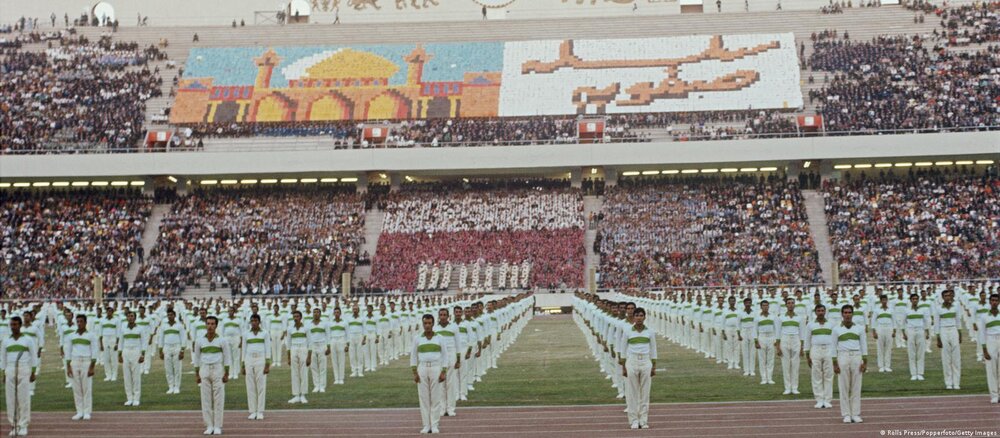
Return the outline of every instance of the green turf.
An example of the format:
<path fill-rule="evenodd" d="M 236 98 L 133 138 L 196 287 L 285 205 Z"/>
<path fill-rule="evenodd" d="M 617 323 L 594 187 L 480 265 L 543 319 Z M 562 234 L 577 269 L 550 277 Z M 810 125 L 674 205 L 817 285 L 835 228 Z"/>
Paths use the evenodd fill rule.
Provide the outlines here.
<path fill-rule="evenodd" d="M 558 405 L 620 403 L 589 351 L 582 334 L 569 317 L 539 316 L 530 322 L 514 345 L 500 357 L 498 369 L 491 370 L 461 406 Z M 808 371 L 803 360 L 799 396 L 784 396 L 779 361 L 774 374 L 775 385 L 759 386 L 759 377 L 742 377 L 739 371 L 729 371 L 693 352 L 661 340 L 659 346 L 661 372 L 654 379 L 651 398 L 655 402 L 681 402 L 794 399 L 812 399 Z M 311 408 L 373 408 L 418 406 L 407 357 L 362 378 L 347 378 L 346 385 L 328 386 L 327 393 L 308 395 L 308 405 L 290 405 L 290 371 L 288 367 L 273 368 L 268 383 L 267 409 Z M 987 392 L 984 366 L 974 361 L 973 344 L 966 342 L 963 347 L 962 391 L 944 391 L 939 350 L 927 355 L 925 381 L 910 382 L 904 350 L 895 350 L 892 374 L 870 373 L 864 378 L 864 397 L 879 397 L 947 394 L 983 394 Z M 199 397 L 189 358 L 185 359 L 181 395 L 167 395 L 162 362 L 157 358 L 152 365 L 151 374 L 143 378 L 142 405 L 137 408 L 121 406 L 125 399 L 120 372 L 118 382 L 103 382 L 104 370 L 98 366 L 94 382 L 94 411 L 199 409 Z M 55 333 L 51 333 L 49 347 L 45 354 L 33 404 L 34 411 L 73 411 L 72 390 L 63 388 L 65 381 L 57 365 L 59 358 L 53 342 Z M 245 382 L 241 379 L 227 384 L 227 409 L 242 409 L 246 407 Z"/>

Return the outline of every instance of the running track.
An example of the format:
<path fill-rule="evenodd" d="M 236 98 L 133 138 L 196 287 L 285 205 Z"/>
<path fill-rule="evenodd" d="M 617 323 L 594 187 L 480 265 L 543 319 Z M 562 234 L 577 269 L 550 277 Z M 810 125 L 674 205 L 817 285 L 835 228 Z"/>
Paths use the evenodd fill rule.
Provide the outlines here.
<path fill-rule="evenodd" d="M 881 430 L 977 430 L 1000 435 L 1000 405 L 990 404 L 987 396 L 944 396 L 862 400 L 863 424 L 842 424 L 837 402 L 832 409 L 813 409 L 812 402 L 798 401 L 659 404 L 651 406 L 649 430 L 628 430 L 622 405 L 580 406 L 459 408 L 457 418 L 443 417 L 441 423 L 441 435 L 486 438 L 500 437 L 521 438 L 535 437 L 556 438 L 640 436 L 645 437 L 769 437 L 792 436 L 827 437 L 881 436 Z M 226 411 L 224 434 L 229 436 L 352 437 L 380 437 L 419 436 L 420 422 L 419 411 L 415 409 L 287 410 L 266 412 L 264 421 L 249 421 L 244 411 Z M 35 413 L 32 418 L 31 437 L 199 437 L 204 428 L 199 411 L 161 411 L 157 412 L 97 412 L 90 422 L 71 421 L 69 413 Z M 3 431 L 10 430 L 4 417 Z"/>

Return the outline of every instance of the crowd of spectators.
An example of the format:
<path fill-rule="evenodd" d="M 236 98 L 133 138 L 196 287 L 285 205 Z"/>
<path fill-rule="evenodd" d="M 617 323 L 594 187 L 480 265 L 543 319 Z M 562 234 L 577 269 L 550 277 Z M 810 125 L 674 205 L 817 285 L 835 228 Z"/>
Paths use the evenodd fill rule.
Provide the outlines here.
<path fill-rule="evenodd" d="M 57 43 L 49 41 L 50 48 L 43 51 L 30 51 L 15 47 L 0 47 L 0 154 L 48 148 L 57 151 L 72 151 L 94 147 L 132 149 L 142 136 L 146 100 L 160 95 L 161 80 L 158 68 L 150 69 L 148 64 L 151 59 L 163 59 L 164 55 L 157 47 L 140 48 L 136 43 L 115 42 L 106 36 L 95 42 L 63 32 Z"/>
<path fill-rule="evenodd" d="M 931 35 L 898 36 L 879 36 L 867 41 L 852 41 L 848 33 L 826 32 L 812 37 L 814 49 L 806 65 L 813 70 L 834 75 L 822 88 L 809 91 L 809 101 L 817 104 L 828 132 L 872 133 L 876 131 L 943 130 L 957 128 L 985 129 L 1000 126 L 1000 51 L 994 43 L 1000 40 L 999 1 L 948 8 L 929 7 L 930 11 L 941 17 L 941 32 L 935 29 Z M 977 48 L 957 50 L 947 47 L 959 44 L 980 44 Z M 923 12 L 926 2 L 912 7 Z"/>
<path fill-rule="evenodd" d="M 847 179 L 838 183 L 827 183 L 824 192 L 828 225 L 841 280 L 850 282 L 967 279 L 1000 276 L 1000 179 L 995 175 L 977 174 L 967 168 L 953 172 L 929 171 L 911 172 L 907 175 L 882 174 L 878 176 Z"/>
<path fill-rule="evenodd" d="M 817 252 L 808 227 L 808 222 L 798 186 L 779 175 L 766 177 L 639 177 L 620 180 L 618 186 L 607 189 L 603 208 L 599 216 L 598 234 L 594 249 L 601 254 L 600 286 L 618 288 L 635 287 L 698 286 L 805 283 L 817 282 L 821 279 Z"/>
<path fill-rule="evenodd" d="M 100 279 L 105 295 L 121 294 L 127 290 L 126 273 L 140 246 L 142 233 L 152 206 L 150 201 L 141 197 L 137 191 L 97 190 L 77 190 L 57 192 L 21 191 L 3 190 L 0 194 L 0 294 L 5 299 L 36 298 L 43 297 L 90 298 L 94 292 L 95 276 Z"/>
<path fill-rule="evenodd" d="M 385 289 L 413 290 L 416 285 L 419 267 L 423 262 L 430 265 L 450 262 L 455 266 L 480 262 L 496 265 L 506 262 L 520 264 L 526 261 L 532 265 L 529 287 L 580 287 L 583 280 L 583 212 L 582 196 L 579 191 L 568 188 L 566 183 L 521 180 L 498 185 L 487 182 L 473 182 L 461 184 L 432 184 L 416 185 L 388 195 L 380 202 L 387 212 L 373 263 L 371 285 Z"/>
<path fill-rule="evenodd" d="M 150 294 L 176 294 L 190 286 L 208 283 L 210 288 L 228 285 L 235 294 L 311 294 L 336 292 L 342 272 L 352 272 L 360 255 L 359 248 L 363 242 L 364 210 L 360 197 L 348 190 L 334 190 L 323 185 L 312 188 L 255 187 L 200 190 L 177 201 L 162 223 L 159 238 L 137 278 L 136 287 Z"/>

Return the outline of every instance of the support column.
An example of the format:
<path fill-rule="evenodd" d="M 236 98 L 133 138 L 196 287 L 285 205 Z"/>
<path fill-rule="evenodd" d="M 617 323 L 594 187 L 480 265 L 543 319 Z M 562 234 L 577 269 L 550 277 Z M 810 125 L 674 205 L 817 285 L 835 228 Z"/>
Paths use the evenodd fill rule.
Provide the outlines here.
<path fill-rule="evenodd" d="M 368 173 L 362 172 L 357 174 L 356 188 L 357 192 L 363 194 L 368 192 L 368 188 L 369 182 Z"/>
<path fill-rule="evenodd" d="M 155 193 L 156 185 L 155 187 L 156 182 L 155 178 L 147 176 L 143 178 L 144 184 L 142 187 L 142 193 L 144 197 L 150 198 L 154 197 Z"/>
<path fill-rule="evenodd" d="M 820 178 L 822 183 L 832 179 L 840 179 L 842 176 L 842 172 L 838 170 L 833 169 L 833 165 L 831 161 L 825 160 L 819 163 L 819 168 Z"/>
<path fill-rule="evenodd" d="M 570 173 L 571 187 L 578 189 L 582 187 L 582 175 L 583 173 L 581 168 L 574 168 Z"/>
<path fill-rule="evenodd" d="M 605 183 L 606 187 L 610 187 L 617 186 L 619 178 L 619 173 L 617 168 L 611 167 L 604 167 Z"/>
<path fill-rule="evenodd" d="M 803 171 L 802 167 L 803 163 L 802 161 L 792 161 L 787 163 L 786 169 L 786 181 L 797 181 L 799 176 Z"/>
<path fill-rule="evenodd" d="M 400 188 L 402 181 L 402 176 L 398 173 L 389 173 L 390 192 L 398 192 Z"/>
<path fill-rule="evenodd" d="M 175 177 L 176 181 L 175 184 L 177 196 L 187 196 L 189 192 L 188 178 L 184 177 Z"/>

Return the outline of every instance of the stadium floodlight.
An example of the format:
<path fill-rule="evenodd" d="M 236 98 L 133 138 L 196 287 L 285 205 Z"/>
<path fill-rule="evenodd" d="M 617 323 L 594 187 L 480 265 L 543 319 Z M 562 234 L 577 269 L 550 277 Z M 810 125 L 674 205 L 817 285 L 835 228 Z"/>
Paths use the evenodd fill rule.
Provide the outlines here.
<path fill-rule="evenodd" d="M 961 161 L 956 161 L 955 164 L 958 165 L 972 165 L 974 162 L 970 160 L 963 160 Z"/>
<path fill-rule="evenodd" d="M 955 164 L 951 161 L 939 161 L 935 163 L 935 165 L 940 166 L 949 166 Z"/>
<path fill-rule="evenodd" d="M 379 176 L 382 179 L 387 179 L 387 175 L 384 173 L 380 173 Z"/>
<path fill-rule="evenodd" d="M 910 162 L 901 162 L 899 163 L 895 163 L 895 167 L 910 167 L 914 164 Z"/>
<path fill-rule="evenodd" d="M 636 171 L 627 171 L 622 173 L 622 176 L 635 176 L 640 175 L 640 172 Z"/>
<path fill-rule="evenodd" d="M 11 183 L 0 183 L 0 188 L 7 188 L 11 187 Z"/>
<path fill-rule="evenodd" d="M 679 170 L 673 169 L 671 170 L 665 170 L 661 171 L 661 174 L 668 175 L 673 175 L 678 174 L 681 172 Z"/>
<path fill-rule="evenodd" d="M 173 176 L 168 176 L 167 179 L 171 182 L 176 183 L 178 180 Z"/>
<path fill-rule="evenodd" d="M 766 172 L 770 172 L 777 171 L 777 167 L 763 167 L 759 169 L 761 170 L 759 171 Z"/>
<path fill-rule="evenodd" d="M 255 179 L 242 179 L 241 181 L 240 179 L 240 184 L 257 184 L 259 180 Z"/>
<path fill-rule="evenodd" d="M 740 171 L 743 172 L 754 172 L 758 171 L 758 168 L 754 167 L 749 167 L 745 168 L 741 168 Z"/>
<path fill-rule="evenodd" d="M 145 181 L 131 181 L 130 184 L 132 186 L 143 186 L 145 185 Z"/>
<path fill-rule="evenodd" d="M 238 181 L 234 179 L 225 179 L 227 180 L 222 180 L 221 179 L 220 184 L 227 185 L 233 185 L 238 183 Z"/>
<path fill-rule="evenodd" d="M 650 170 L 652 171 L 644 171 L 640 174 L 645 175 L 657 175 L 661 172 L 654 170 Z"/>
<path fill-rule="evenodd" d="M 13 183 L 13 187 L 19 187 L 17 188 L 26 187 L 30 187 L 30 183 L 24 182 Z"/>
<path fill-rule="evenodd" d="M 876 163 L 874 166 L 874 167 L 879 168 L 885 168 L 892 167 L 892 163 Z"/>
<path fill-rule="evenodd" d="M 405 180 L 408 182 L 412 182 L 413 180 L 414 179 L 410 176 L 405 176 Z"/>
<path fill-rule="evenodd" d="M 338 180 L 338 178 L 324 178 L 320 179 L 320 182 L 325 183 L 330 183 L 337 182 Z"/>
<path fill-rule="evenodd" d="M 318 182 L 318 179 L 316 178 L 304 178 L 299 181 L 302 183 L 314 183 Z"/>
<path fill-rule="evenodd" d="M 199 182 L 202 185 L 214 185 L 218 184 L 218 180 L 203 180 Z"/>
<path fill-rule="evenodd" d="M 298 181 L 298 179 L 292 178 L 284 178 L 286 179 L 281 179 L 280 182 L 284 184 L 297 183 Z"/>
<path fill-rule="evenodd" d="M 342 177 L 341 182 L 357 182 L 358 178 L 354 177 L 350 177 L 352 178 L 343 178 Z"/>
<path fill-rule="evenodd" d="M 91 184 L 87 181 L 76 181 L 71 183 L 71 186 L 76 187 L 85 187 L 90 185 Z"/>
<path fill-rule="evenodd" d="M 112 186 L 126 186 L 128 185 L 128 181 L 113 181 L 109 184 Z"/>
<path fill-rule="evenodd" d="M 54 182 L 53 181 L 52 186 L 57 187 L 66 187 L 70 185 L 70 183 L 65 181 L 60 181 L 58 182 Z"/>
<path fill-rule="evenodd" d="M 591 174 L 597 174 L 597 168 L 592 168 L 591 170 Z"/>
<path fill-rule="evenodd" d="M 701 173 L 718 173 L 720 169 L 716 168 L 708 168 L 706 169 L 701 169 Z"/>
<path fill-rule="evenodd" d="M 723 168 L 722 167 L 721 172 L 726 173 L 733 173 L 738 171 L 738 168 Z"/>
<path fill-rule="evenodd" d="M 866 163 L 862 163 L 864 164 L 855 164 L 853 167 L 857 169 L 865 169 L 873 167 L 871 166 L 873 165 Z"/>
<path fill-rule="evenodd" d="M 931 162 L 916 162 L 915 165 L 919 167 L 924 167 L 933 165 L 933 163 Z"/>
<path fill-rule="evenodd" d="M 49 182 L 36 182 L 31 185 L 34 187 L 48 187 L 52 184 Z"/>
<path fill-rule="evenodd" d="M 93 181 L 92 183 L 91 181 L 91 186 L 108 186 L 110 182 L 106 181 Z"/>
<path fill-rule="evenodd" d="M 846 169 L 850 169 L 852 166 L 849 164 L 840 164 L 834 166 L 834 169 L 841 170 Z"/>
<path fill-rule="evenodd" d="M 276 179 L 261 179 L 260 182 L 262 184 L 273 184 L 278 182 L 278 180 Z"/>
<path fill-rule="evenodd" d="M 803 165 L 803 168 L 809 168 L 811 165 L 811 161 L 805 161 Z"/>
<path fill-rule="evenodd" d="M 994 161 L 992 160 L 977 160 L 975 163 L 975 164 L 980 165 L 990 165 L 994 164 Z"/>
<path fill-rule="evenodd" d="M 698 169 L 684 169 L 686 170 L 682 170 L 681 173 L 686 174 L 690 174 L 697 173 L 698 171 Z"/>

